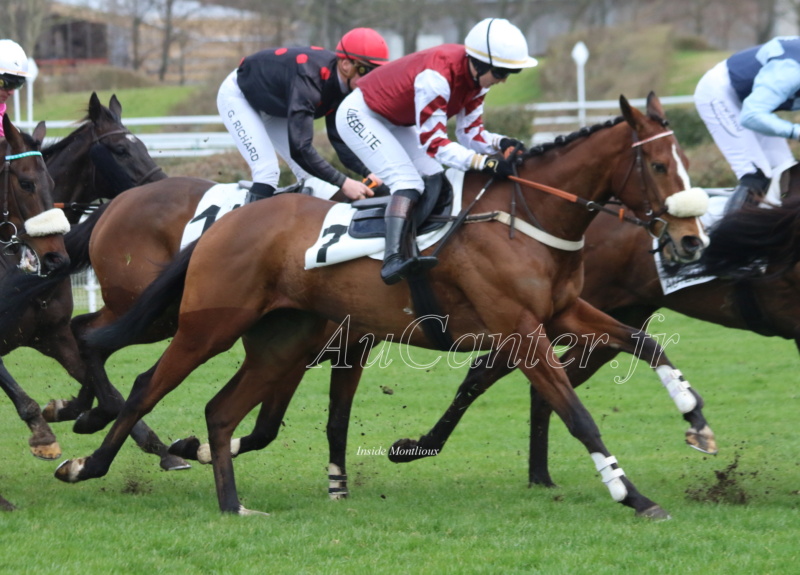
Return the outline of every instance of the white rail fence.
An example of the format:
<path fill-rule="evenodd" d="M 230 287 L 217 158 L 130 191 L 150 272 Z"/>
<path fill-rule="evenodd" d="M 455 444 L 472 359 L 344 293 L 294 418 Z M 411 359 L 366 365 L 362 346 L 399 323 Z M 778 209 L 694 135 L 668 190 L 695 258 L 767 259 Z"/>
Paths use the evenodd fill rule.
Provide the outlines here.
<path fill-rule="evenodd" d="M 219 116 L 198 116 L 151 117 L 147 118 L 124 118 L 124 124 L 135 132 L 137 126 L 216 126 L 219 130 L 157 133 L 137 133 L 154 158 L 206 156 L 236 149 L 228 132 L 223 130 Z M 619 115 L 619 102 L 615 100 L 598 101 L 535 103 L 527 105 L 525 110 L 534 112 L 534 130 L 533 143 L 552 141 L 557 135 L 574 131 L 584 123 L 593 124 L 605 121 Z M 76 310 L 96 311 L 103 303 L 93 271 L 73 275 L 73 294 Z M 663 106 L 684 105 L 694 102 L 692 96 L 660 97 Z M 75 126 L 75 122 L 61 121 L 47 122 L 48 128 L 70 128 Z M 630 105 L 642 109 L 646 104 L 646 98 L 630 99 Z M 35 122 L 19 122 L 21 129 L 31 130 L 35 127 Z"/>

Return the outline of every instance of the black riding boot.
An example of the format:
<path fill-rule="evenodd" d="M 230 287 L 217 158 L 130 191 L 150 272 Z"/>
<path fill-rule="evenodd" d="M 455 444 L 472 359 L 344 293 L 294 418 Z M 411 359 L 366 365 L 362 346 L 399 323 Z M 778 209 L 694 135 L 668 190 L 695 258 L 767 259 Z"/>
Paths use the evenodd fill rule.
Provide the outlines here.
<path fill-rule="evenodd" d="M 386 234 L 386 245 L 383 265 L 381 271 L 381 277 L 388 286 L 396 283 L 408 276 L 410 272 L 418 273 L 434 267 L 438 262 L 437 258 L 430 256 L 424 257 L 416 255 L 410 256 L 406 247 L 409 243 L 408 232 L 411 226 L 411 216 L 412 210 L 419 197 L 419 193 L 415 190 L 401 190 L 392 195 L 385 214 Z"/>
<path fill-rule="evenodd" d="M 245 205 L 259 200 L 271 197 L 275 193 L 275 188 L 267 184 L 258 182 L 254 182 L 248 191 L 245 200 Z"/>
<path fill-rule="evenodd" d="M 770 184 L 770 179 L 766 177 L 759 168 L 756 172 L 746 174 L 742 177 L 725 206 L 724 213 L 727 214 L 741 209 L 745 204 L 750 205 L 757 206 L 766 194 Z"/>

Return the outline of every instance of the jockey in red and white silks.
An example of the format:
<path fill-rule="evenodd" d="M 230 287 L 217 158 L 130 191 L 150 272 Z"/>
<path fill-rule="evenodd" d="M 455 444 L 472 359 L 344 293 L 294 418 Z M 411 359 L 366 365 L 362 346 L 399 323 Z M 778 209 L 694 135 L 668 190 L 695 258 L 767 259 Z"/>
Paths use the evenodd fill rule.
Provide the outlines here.
<path fill-rule="evenodd" d="M 424 189 L 422 176 L 442 173 L 442 165 L 462 170 L 482 170 L 502 178 L 513 173 L 509 161 L 488 157 L 517 144 L 516 140 L 492 133 L 483 127 L 483 100 L 491 85 L 505 81 L 510 74 L 536 65 L 536 60 L 529 56 L 527 43 L 521 31 L 506 20 L 486 19 L 475 26 L 465 39 L 465 45 L 444 45 L 411 54 L 389 63 L 359 81 L 358 88 L 341 103 L 336 116 L 337 129 L 343 140 L 368 168 L 379 176 L 393 193 L 387 212 L 387 247 L 381 275 L 386 283 L 392 284 L 405 277 L 413 264 L 431 268 L 436 263 L 434 258 L 409 258 L 399 252 L 403 237 L 408 228 L 409 213 Z M 456 142 L 450 140 L 447 133 L 447 121 L 456 116 Z"/>

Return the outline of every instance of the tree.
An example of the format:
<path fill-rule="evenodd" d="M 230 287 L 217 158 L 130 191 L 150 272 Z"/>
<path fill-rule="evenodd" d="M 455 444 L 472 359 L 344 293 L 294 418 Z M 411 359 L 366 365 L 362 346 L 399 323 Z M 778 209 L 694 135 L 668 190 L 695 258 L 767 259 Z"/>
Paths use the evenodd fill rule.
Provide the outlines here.
<path fill-rule="evenodd" d="M 28 55 L 32 56 L 38 38 L 41 32 L 44 19 L 48 15 L 52 2 L 51 0 L 26 0 L 22 3 L 18 0 L 0 0 L 0 13 L 4 15 L 0 19 L 0 37 L 12 39 L 19 43 Z"/>

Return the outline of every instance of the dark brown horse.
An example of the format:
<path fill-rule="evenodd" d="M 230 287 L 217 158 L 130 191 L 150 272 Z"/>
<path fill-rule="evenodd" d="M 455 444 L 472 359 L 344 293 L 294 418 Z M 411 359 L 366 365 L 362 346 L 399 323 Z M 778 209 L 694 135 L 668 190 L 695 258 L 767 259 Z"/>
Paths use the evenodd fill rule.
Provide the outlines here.
<path fill-rule="evenodd" d="M 41 150 L 55 184 L 52 195 L 57 205 L 64 206 L 69 218 L 76 220 L 82 211 L 98 199 L 111 199 L 123 189 L 143 180 L 158 180 L 166 177 L 149 155 L 142 142 L 130 133 L 121 122 L 122 107 L 116 97 L 112 95 L 108 109 L 92 93 L 86 117 L 75 130 L 55 144 Z M 16 313 L 14 321 L 4 329 L 0 349 L 1 357 L 22 346 L 30 347 L 57 361 L 82 385 L 79 400 L 68 402 L 72 409 L 53 409 L 65 402 L 54 402 L 41 413 L 37 405 L 8 374 L 4 389 L 16 407 L 21 418 L 31 426 L 35 421 L 34 434 L 29 441 L 35 456 L 44 457 L 39 446 L 46 442 L 54 442 L 53 434 L 45 422 L 71 420 L 90 408 L 95 392 L 86 377 L 86 367 L 81 357 L 70 326 L 73 308 L 70 278 L 52 277 L 37 283 L 33 291 L 22 289 L 17 284 L 14 290 L 29 297 L 6 298 L 5 307 L 12 305 Z M 134 430 L 135 441 L 147 452 L 158 454 L 165 469 L 187 468 L 186 462 L 167 453 L 166 447 L 145 424 Z M 101 404 L 122 403 L 122 396 L 110 386 L 100 388 L 98 395 Z M 6 277 L 16 265 L 16 259 L 6 257 L 0 269 L 0 277 Z M 45 455 L 49 460 L 60 456 L 57 445 Z"/>
<path fill-rule="evenodd" d="M 406 332 L 405 342 L 427 348 L 436 345 L 418 329 L 408 334 L 410 295 L 407 285 L 383 286 L 376 262 L 366 258 L 304 272 L 306 248 L 314 244 L 331 204 L 304 196 L 286 194 L 231 212 L 209 229 L 192 250 L 186 250 L 139 299 L 128 315 L 138 326 L 121 322 L 115 330 L 106 330 L 103 337 L 135 337 L 168 307 L 185 282 L 177 333 L 157 365 L 138 377 L 128 401 L 101 446 L 91 457 L 65 461 L 55 473 L 59 479 L 74 482 L 104 475 L 135 422 L 204 361 L 226 350 L 242 336 L 247 357 L 236 375 L 205 408 L 219 503 L 223 511 L 245 514 L 236 494 L 231 455 L 231 434 L 239 422 L 258 402 L 288 403 L 310 359 L 319 355 L 328 322 L 349 321 L 354 332 L 374 334 L 380 339 Z M 573 391 L 551 345 L 561 334 L 609 335 L 602 345 L 615 345 L 634 354 L 638 337 L 658 366 L 672 367 L 654 340 L 596 310 L 578 297 L 582 286 L 582 253 L 575 250 L 594 214 L 581 205 L 525 187 L 517 192 L 510 182 L 496 183 L 488 193 L 478 193 L 487 181 L 480 173 L 467 175 L 463 199 L 482 213 L 504 212 L 515 200 L 522 205 L 514 238 L 509 240 L 509 228 L 497 222 L 466 226 L 451 237 L 429 279 L 459 349 L 479 335 L 505 359 L 517 365 L 586 447 L 614 498 L 644 516 L 664 518 L 667 512 L 637 491 L 600 440 L 598 428 Z M 676 194 L 687 187 L 682 153 L 665 124 L 658 100 L 650 95 L 647 116 L 631 108 L 623 97 L 619 100 L 625 122 L 589 131 L 545 153 L 526 155 L 519 174 L 598 205 L 616 196 L 657 230 L 667 233 L 681 256 L 701 248 L 703 235 L 696 217 L 684 209 Z M 570 242 L 571 249 L 546 245 L 524 233 L 522 223 L 545 222 L 546 234 Z"/>
<path fill-rule="evenodd" d="M 63 235 L 70 227 L 62 211 L 53 208 L 52 196 L 53 182 L 47 171 L 40 149 L 46 132 L 44 123 L 39 123 L 31 136 L 21 133 L 11 122 L 8 115 L 3 115 L 3 128 L 6 139 L 0 139 L 0 156 L 3 160 L 0 176 L 0 201 L 2 205 L 2 220 L 0 224 L 0 243 L 6 258 L 15 260 L 12 274 L 29 274 L 35 276 L 65 276 L 70 265 L 63 241 Z M 53 433 L 37 415 L 39 410 L 36 404 L 27 404 L 23 401 L 14 406 L 34 434 L 29 443 L 35 455 L 47 459 L 53 459 L 61 453 Z M 11 397 L 15 383 L 0 360 L 0 385 Z M 15 310 L 4 314 L 0 320 L 1 332 L 5 334 L 18 315 Z M 13 507 L 4 499 L 0 498 L 0 509 L 9 509 Z M 1 295 L 13 297 L 4 284 Z"/>

